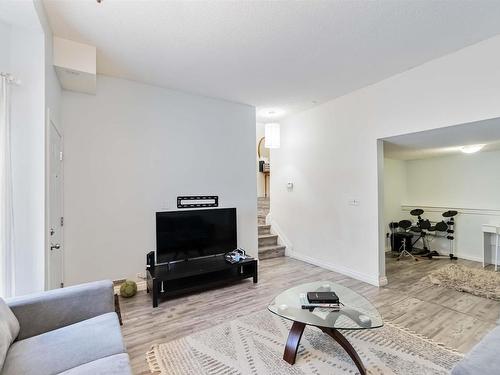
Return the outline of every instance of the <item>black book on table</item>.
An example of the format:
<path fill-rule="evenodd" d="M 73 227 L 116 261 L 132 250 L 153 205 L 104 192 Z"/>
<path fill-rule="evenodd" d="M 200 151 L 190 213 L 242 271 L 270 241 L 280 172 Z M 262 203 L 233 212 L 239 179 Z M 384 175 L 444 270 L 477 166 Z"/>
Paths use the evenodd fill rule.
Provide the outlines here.
<path fill-rule="evenodd" d="M 328 304 L 337 304 L 339 303 L 339 299 L 335 292 L 308 292 L 307 294 L 307 298 L 310 303 L 321 304 L 321 303 Z"/>

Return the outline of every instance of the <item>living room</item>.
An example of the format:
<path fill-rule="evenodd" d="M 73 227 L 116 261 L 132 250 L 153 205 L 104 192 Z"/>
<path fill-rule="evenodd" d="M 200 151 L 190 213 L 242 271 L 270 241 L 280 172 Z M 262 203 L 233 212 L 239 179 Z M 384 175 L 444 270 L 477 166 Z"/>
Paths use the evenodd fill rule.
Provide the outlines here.
<path fill-rule="evenodd" d="M 2 84 L 0 99 L 1 198 L 0 366 L 2 374 L 134 374 L 282 373 L 481 374 L 496 373 L 500 310 L 498 263 L 500 224 L 493 179 L 486 179 L 480 202 L 471 202 L 471 189 L 449 186 L 460 198 L 446 200 L 437 178 L 426 171 L 405 180 L 405 199 L 387 183 L 388 142 L 401 146 L 391 156 L 399 167 L 416 172 L 417 164 L 400 149 L 418 132 L 431 132 L 419 149 L 482 145 L 475 155 L 488 178 L 494 173 L 500 98 L 500 3 L 489 1 L 418 1 L 218 2 L 86 0 L 4 1 L 0 3 L 0 68 Z M 438 255 L 429 258 L 412 251 L 434 237 L 425 220 L 434 228 L 442 220 L 447 237 L 429 242 Z M 402 240 L 389 256 L 390 239 L 410 237 L 420 242 Z M 438 159 L 428 159 L 429 168 L 444 169 Z M 478 166 L 468 168 L 468 179 L 477 178 Z M 440 242 L 454 249 L 457 259 L 449 256 Z M 398 223 L 409 218 L 412 224 L 403 231 Z M 431 207 L 446 207 L 447 217 Z M 459 126 L 469 127 L 461 139 Z M 388 202 L 395 207 L 388 216 Z"/>

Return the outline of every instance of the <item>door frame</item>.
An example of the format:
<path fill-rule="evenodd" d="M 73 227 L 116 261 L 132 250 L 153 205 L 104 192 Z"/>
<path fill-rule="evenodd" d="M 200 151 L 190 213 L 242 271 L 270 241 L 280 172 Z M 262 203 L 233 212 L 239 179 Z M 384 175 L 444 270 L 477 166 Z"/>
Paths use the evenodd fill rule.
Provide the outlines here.
<path fill-rule="evenodd" d="M 51 127 L 53 127 L 60 137 L 61 141 L 60 150 L 63 151 L 63 136 L 57 123 L 57 122 L 51 114 L 51 109 L 47 107 L 46 113 L 45 130 L 45 237 L 45 275 L 44 286 L 45 290 L 49 290 L 50 270 L 50 248 L 51 244 L 50 227 L 50 217 L 51 213 L 50 200 L 50 177 L 51 173 L 50 152 L 51 141 L 50 136 Z M 61 226 L 60 241 L 62 250 L 61 269 L 62 280 L 63 284 L 65 279 L 64 266 L 65 253 L 64 240 L 64 226 Z M 63 164 L 64 160 L 61 160 L 61 168 L 60 172 L 61 180 L 61 203 L 60 201 L 62 215 L 64 218 L 64 166 Z"/>
<path fill-rule="evenodd" d="M 386 286 L 389 282 L 386 273 L 386 256 L 385 249 L 386 245 L 385 234 L 386 230 L 385 225 L 385 212 L 384 193 L 385 189 L 384 172 L 384 143 L 383 139 L 377 139 L 376 143 L 377 151 L 377 178 L 378 210 L 378 245 L 379 277 L 379 286 Z"/>

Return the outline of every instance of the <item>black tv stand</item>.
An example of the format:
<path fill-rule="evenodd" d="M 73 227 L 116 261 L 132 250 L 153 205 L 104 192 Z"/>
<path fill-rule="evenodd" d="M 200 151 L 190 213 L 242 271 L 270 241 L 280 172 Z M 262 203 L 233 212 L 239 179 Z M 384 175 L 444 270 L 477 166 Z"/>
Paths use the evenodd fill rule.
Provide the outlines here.
<path fill-rule="evenodd" d="M 232 264 L 226 261 L 223 255 L 203 258 L 162 265 L 157 265 L 153 268 L 147 269 L 147 292 L 151 294 L 153 307 L 157 307 L 159 299 L 166 298 L 185 293 L 204 290 L 229 283 L 248 278 L 253 278 L 253 282 L 257 283 L 258 279 L 257 260 L 252 258 L 245 259 L 238 263 Z"/>

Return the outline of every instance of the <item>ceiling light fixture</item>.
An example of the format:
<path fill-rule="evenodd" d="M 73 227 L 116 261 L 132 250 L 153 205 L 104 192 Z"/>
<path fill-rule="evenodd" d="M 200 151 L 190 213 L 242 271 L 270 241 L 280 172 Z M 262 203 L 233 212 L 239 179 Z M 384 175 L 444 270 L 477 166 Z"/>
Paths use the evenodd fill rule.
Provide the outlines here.
<path fill-rule="evenodd" d="M 485 145 L 486 144 L 475 144 L 473 145 L 469 145 L 463 146 L 459 149 L 464 153 L 469 154 L 475 153 L 481 150 Z"/>
<path fill-rule="evenodd" d="M 280 124 L 276 123 L 268 123 L 266 124 L 265 125 L 265 147 L 270 149 L 275 148 L 279 148 L 280 146 Z"/>

